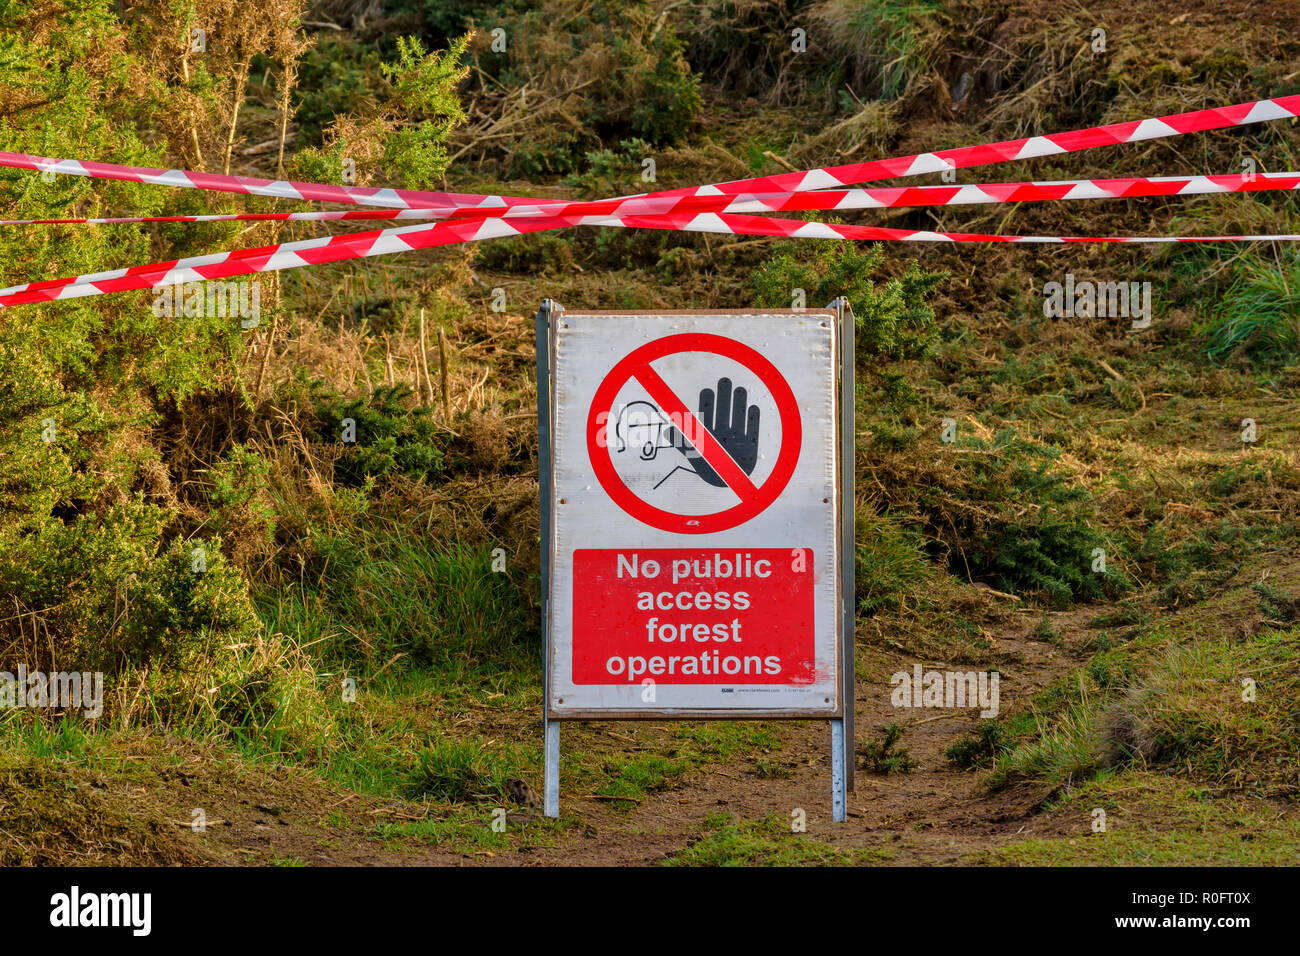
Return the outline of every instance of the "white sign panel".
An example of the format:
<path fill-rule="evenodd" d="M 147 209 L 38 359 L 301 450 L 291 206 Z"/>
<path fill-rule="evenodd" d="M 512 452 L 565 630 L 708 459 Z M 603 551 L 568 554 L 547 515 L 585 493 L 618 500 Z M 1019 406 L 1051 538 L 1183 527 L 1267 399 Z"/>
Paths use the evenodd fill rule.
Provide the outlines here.
<path fill-rule="evenodd" d="M 835 717 L 841 710 L 836 313 L 812 311 L 717 314 L 555 314 L 552 329 L 552 454 L 549 631 L 548 714 L 553 718 L 671 714 Z"/>

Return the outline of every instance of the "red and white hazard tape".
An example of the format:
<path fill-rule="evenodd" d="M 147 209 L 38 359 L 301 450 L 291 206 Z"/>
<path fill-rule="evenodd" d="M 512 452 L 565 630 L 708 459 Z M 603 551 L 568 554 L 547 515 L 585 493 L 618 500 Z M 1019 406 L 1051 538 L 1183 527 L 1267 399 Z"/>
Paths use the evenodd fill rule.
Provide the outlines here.
<path fill-rule="evenodd" d="M 909 187 L 861 188 L 733 196 L 692 196 L 677 203 L 671 212 L 753 213 L 818 210 L 827 211 L 1096 199 L 1166 197 L 1300 189 L 1300 172 L 1045 181 Z M 482 218 L 481 207 L 439 207 L 400 209 L 292 212 L 24 220 L 0 220 L 0 225 L 160 223 L 238 221 L 344 221 Z M 611 215 L 605 201 L 563 202 L 509 206 L 498 217 L 510 219 L 545 216 Z M 623 215 L 635 214 L 626 208 Z"/>
<path fill-rule="evenodd" d="M 1300 94 L 1219 108 L 996 143 L 696 187 L 585 202 L 548 201 L 522 197 L 339 186 L 146 168 L 0 152 L 0 165 L 66 174 L 301 200 L 341 202 L 386 208 L 381 212 L 240 214 L 187 217 L 128 217 L 100 220 L 11 221 L 10 225 L 43 222 L 216 221 L 227 219 L 371 219 L 444 218 L 451 220 L 258 247 L 0 289 L 0 306 L 59 299 L 269 271 L 579 225 L 608 226 L 755 235 L 866 240 L 1047 243 L 1088 242 L 1156 243 L 1202 241 L 1295 240 L 1295 235 L 1156 237 L 1010 236 L 894 229 L 777 219 L 746 213 L 819 209 L 838 210 L 912 206 L 1154 196 L 1297 189 L 1300 179 L 1295 173 L 1168 177 L 874 189 L 834 189 L 858 183 L 1045 156 L 1300 116 Z"/>
<path fill-rule="evenodd" d="M 610 199 L 608 209 L 592 210 L 620 214 L 619 202 L 652 198 L 671 199 L 689 196 L 737 195 L 745 192 L 782 193 L 841 187 L 873 181 L 1074 152 L 1104 146 L 1137 142 L 1300 116 L 1300 94 L 1079 130 L 825 168 Z M 504 206 L 538 204 L 530 198 L 303 183 L 177 170 L 162 170 L 70 159 L 57 159 L 0 151 L 0 166 L 57 173 L 288 199 L 347 203 L 393 208 L 459 207 L 481 209 L 480 215 L 500 215 Z M 669 208 L 636 208 L 627 212 L 652 213 L 673 211 Z"/>
<path fill-rule="evenodd" d="M 747 235 L 875 241 L 1043 243 L 1159 243 L 1262 240 L 1295 241 L 1300 234 L 1194 236 L 1180 237 L 1076 237 L 959 233 L 836 224 L 724 213 L 687 213 L 675 215 L 611 217 L 537 217 L 507 221 L 501 218 L 439 222 L 325 237 L 207 255 L 75 277 L 30 283 L 0 290 L 0 307 L 253 274 L 387 254 L 576 226 L 604 226 Z"/>

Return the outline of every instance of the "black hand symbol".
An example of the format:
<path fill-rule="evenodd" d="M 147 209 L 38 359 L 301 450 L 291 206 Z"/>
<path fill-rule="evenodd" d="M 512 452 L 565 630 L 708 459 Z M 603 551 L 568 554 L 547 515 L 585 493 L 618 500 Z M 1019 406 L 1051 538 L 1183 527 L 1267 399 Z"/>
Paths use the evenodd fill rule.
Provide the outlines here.
<path fill-rule="evenodd" d="M 698 420 L 746 474 L 752 474 L 757 462 L 760 415 L 760 408 L 747 404 L 747 391 L 743 388 L 732 388 L 731 379 L 723 377 L 718 380 L 716 394 L 713 389 L 702 389 L 699 396 Z M 725 487 L 726 483 L 675 427 L 670 427 L 666 435 L 668 442 L 685 456 L 688 464 L 698 476 L 713 486 Z"/>

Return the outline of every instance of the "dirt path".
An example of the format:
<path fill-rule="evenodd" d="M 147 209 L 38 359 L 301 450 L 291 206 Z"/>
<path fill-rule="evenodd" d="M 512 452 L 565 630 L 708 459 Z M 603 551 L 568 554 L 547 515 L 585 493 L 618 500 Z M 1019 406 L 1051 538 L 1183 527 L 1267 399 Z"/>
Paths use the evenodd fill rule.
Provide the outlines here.
<path fill-rule="evenodd" d="M 889 675 L 913 667 L 916 657 L 869 645 L 860 651 L 856 711 L 858 744 L 879 739 L 882 726 L 896 721 L 905 727 L 900 744 L 917 764 L 909 773 L 876 774 L 859 769 L 846 824 L 830 823 L 829 732 L 825 722 L 782 724 L 782 741 L 767 757 L 786 776 L 760 775 L 751 751 L 685 776 L 676 786 L 648 794 L 630 810 L 571 792 L 563 793 L 562 810 L 578 823 L 552 830 L 514 850 L 467 847 L 465 836 L 434 847 L 414 836 L 386 842 L 376 834 L 376 823 L 410 823 L 424 819 L 421 805 L 332 791 L 306 772 L 283 768 L 264 770 L 236 764 L 214 774 L 213 763 L 195 755 L 193 772 L 184 765 L 164 777 L 154 794 L 165 817 L 185 841 L 196 841 L 213 861 L 229 864 L 285 862 L 312 865 L 653 865 L 681 852 L 721 818 L 736 824 L 773 817 L 786 821 L 800 807 L 806 814 L 808 835 L 820 843 L 893 864 L 954 863 L 968 854 L 1032 834 L 1047 835 L 1062 824 L 1034 814 L 1045 793 L 1009 787 L 990 794 L 982 787 L 983 773 L 956 769 L 943 754 L 954 741 L 979 729 L 977 712 L 893 708 Z M 1093 606 L 1051 616 L 1053 626 L 1066 640 L 1051 644 L 1029 637 L 1041 614 L 1008 614 L 995 640 L 1000 659 L 1000 710 L 1012 709 L 1079 662 L 1067 649 L 1069 636 L 1100 611 Z M 195 836 L 181 826 L 195 806 L 210 807 L 208 834 Z M 541 830 L 545 825 L 516 813 L 507 826 Z M 927 668 L 976 669 L 926 660 Z"/>
<path fill-rule="evenodd" d="M 755 772 L 752 754 L 690 776 L 680 787 L 651 795 L 632 812 L 613 810 L 597 801 L 568 799 L 566 808 L 590 822 L 594 835 L 530 854 L 533 862 L 612 865 L 655 864 L 697 839 L 708 815 L 724 813 L 734 822 L 759 819 L 771 813 L 787 820 L 797 807 L 806 810 L 809 835 L 833 846 L 882 848 L 887 862 L 901 864 L 952 863 L 963 855 L 1027 833 L 1043 834 L 1045 824 L 1032 815 L 1045 794 L 1010 788 L 991 795 L 983 791 L 981 774 L 955 769 L 943 753 L 956 740 L 978 729 L 980 719 L 971 710 L 958 716 L 946 711 L 896 709 L 891 705 L 889 676 L 899 670 L 910 670 L 915 659 L 872 650 L 860 657 L 856 714 L 858 742 L 878 738 L 881 726 L 897 721 L 906 727 L 900 744 L 918 764 L 910 773 L 876 774 L 858 770 L 855 791 L 849 795 L 849 820 L 840 827 L 830 823 L 829 732 L 825 723 L 791 725 L 780 754 L 794 769 L 789 778 L 761 777 Z M 999 650 L 1020 662 L 1001 665 L 1000 704 L 1004 710 L 1029 697 L 1077 663 L 1062 648 L 1026 637 L 1036 616 L 1018 615 L 1014 633 L 998 637 Z M 1054 627 L 1064 635 L 1099 612 L 1095 607 L 1052 616 Z"/>

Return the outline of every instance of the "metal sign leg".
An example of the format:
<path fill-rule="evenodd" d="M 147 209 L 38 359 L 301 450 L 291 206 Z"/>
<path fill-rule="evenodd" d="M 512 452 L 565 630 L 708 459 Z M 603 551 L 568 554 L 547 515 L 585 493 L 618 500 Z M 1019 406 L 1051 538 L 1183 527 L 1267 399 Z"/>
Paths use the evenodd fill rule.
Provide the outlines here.
<path fill-rule="evenodd" d="M 544 813 L 548 817 L 557 819 L 559 812 L 560 721 L 547 719 L 545 729 L 545 754 Z"/>
<path fill-rule="evenodd" d="M 855 591 L 855 454 L 856 450 L 855 413 L 856 390 L 855 383 L 855 319 L 846 296 L 836 301 L 839 323 L 841 478 L 841 536 L 842 652 L 844 719 L 842 751 L 844 755 L 847 791 L 855 790 L 856 753 L 855 736 L 855 702 L 856 698 L 855 659 L 856 602 Z"/>
<path fill-rule="evenodd" d="M 552 527 L 551 504 L 551 469 L 552 397 L 550 377 L 551 371 L 551 315 L 563 311 L 563 306 L 550 299 L 544 299 L 536 317 L 535 335 L 537 360 L 539 489 L 542 628 L 543 634 L 542 647 L 545 681 L 544 724 L 544 815 L 557 819 L 559 811 L 560 722 L 548 719 L 550 685 L 550 616 Z"/>
<path fill-rule="evenodd" d="M 832 821 L 837 823 L 846 821 L 846 773 L 844 720 L 835 718 L 831 723 L 832 789 Z"/>

